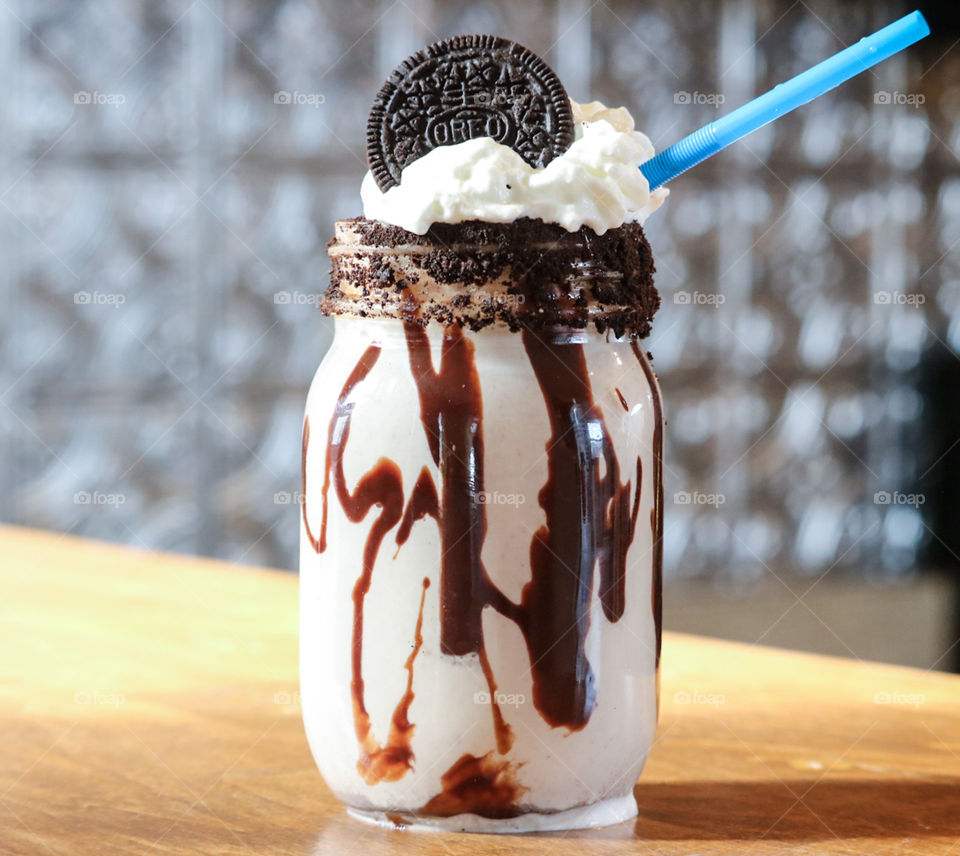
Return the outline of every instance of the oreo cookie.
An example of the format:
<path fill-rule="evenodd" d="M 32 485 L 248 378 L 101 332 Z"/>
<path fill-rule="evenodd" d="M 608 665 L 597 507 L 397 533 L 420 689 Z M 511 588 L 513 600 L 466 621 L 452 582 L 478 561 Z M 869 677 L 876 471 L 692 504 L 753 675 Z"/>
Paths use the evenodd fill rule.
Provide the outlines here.
<path fill-rule="evenodd" d="M 568 148 L 574 140 L 574 125 L 569 98 L 555 73 L 539 56 L 513 41 L 489 35 L 462 35 L 435 43 L 406 59 L 383 85 L 374 102 L 367 124 L 367 154 L 369 166 L 382 192 L 399 183 L 403 168 L 433 149 L 479 137 L 489 137 L 515 150 L 530 166 L 541 167 Z"/>

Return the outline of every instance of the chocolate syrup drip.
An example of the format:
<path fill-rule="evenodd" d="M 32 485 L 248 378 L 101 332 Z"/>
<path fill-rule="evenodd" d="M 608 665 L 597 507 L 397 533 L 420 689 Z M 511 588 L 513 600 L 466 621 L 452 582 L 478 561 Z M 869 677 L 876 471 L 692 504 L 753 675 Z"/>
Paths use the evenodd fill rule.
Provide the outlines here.
<path fill-rule="evenodd" d="M 434 369 L 429 339 L 423 326 L 412 320 L 404 322 L 411 371 L 418 391 L 422 422 L 433 460 L 439 466 L 442 482 L 439 518 L 441 537 L 440 600 L 440 651 L 453 656 L 478 653 L 488 687 L 498 752 L 506 753 L 513 744 L 514 734 L 502 716 L 496 698 L 497 686 L 484 649 L 482 630 L 482 609 L 488 604 L 516 621 L 517 607 L 492 584 L 482 563 L 481 553 L 487 527 L 486 508 L 480 497 L 484 490 L 482 411 L 482 401 L 473 345 L 457 324 L 445 327 L 439 372 Z"/>
<path fill-rule="evenodd" d="M 362 667 L 364 600 L 370 588 L 373 569 L 384 537 L 404 517 L 404 501 L 401 472 L 395 462 L 383 457 L 361 478 L 352 492 L 347 488 L 343 462 L 345 450 L 349 437 L 354 406 L 351 395 L 355 387 L 364 380 L 379 359 L 381 346 L 374 344 L 367 348 L 343 386 L 330 422 L 327 444 L 323 495 L 323 522 L 319 542 L 310 541 L 318 552 L 325 550 L 325 531 L 327 516 L 327 490 L 332 472 L 337 497 L 348 519 L 356 524 L 364 520 L 371 508 L 377 506 L 381 509 L 372 525 L 364 547 L 362 569 L 353 589 L 353 630 L 351 690 L 355 730 L 360 750 L 358 770 L 368 784 L 398 780 L 411 768 L 414 757 L 411 744 L 414 727 L 407 718 L 413 698 L 413 664 L 422 644 L 422 621 L 428 578 L 424 578 L 413 649 L 405 664 L 408 674 L 406 690 L 394 710 L 387 740 L 382 746 L 372 733 L 370 718 L 365 706 Z M 305 422 L 304 463 L 309 440 L 309 424 Z M 422 487 L 419 496 L 426 492 Z"/>
<path fill-rule="evenodd" d="M 645 373 L 650 388 L 653 405 L 654 430 L 653 441 L 654 472 L 653 477 L 654 493 L 650 519 L 653 542 L 653 565 L 651 597 L 656 639 L 656 666 L 659 667 L 661 651 L 662 633 L 662 569 L 663 513 L 663 485 L 662 472 L 663 450 L 662 425 L 662 406 L 655 373 L 643 355 L 635 339 L 631 343 L 632 349 Z"/>
<path fill-rule="evenodd" d="M 619 388 L 615 387 L 615 392 L 622 406 L 625 411 L 629 412 L 629 408 L 625 398 Z"/>
<path fill-rule="evenodd" d="M 311 530 L 307 514 L 306 497 L 306 489 L 307 485 L 306 476 L 306 465 L 310 434 L 310 428 L 309 415 L 304 420 L 302 443 L 302 449 L 301 470 L 302 474 L 301 493 L 301 511 L 305 533 L 309 543 L 315 552 L 320 553 L 325 549 L 326 509 L 326 484 L 329 478 L 329 456 L 325 465 L 327 475 L 323 493 L 324 499 L 323 503 L 321 537 L 320 539 L 315 538 Z"/>
<path fill-rule="evenodd" d="M 495 702 L 496 683 L 483 647 L 481 617 L 484 606 L 490 605 L 515 622 L 524 635 L 530 656 L 535 706 L 549 724 L 577 730 L 585 725 L 596 702 L 595 679 L 585 652 L 595 564 L 599 569 L 599 595 L 606 619 L 615 623 L 624 611 L 626 554 L 635 532 L 642 472 L 638 458 L 636 489 L 631 509 L 631 483 L 620 483 L 620 466 L 599 408 L 594 401 L 582 345 L 548 343 L 528 329 L 521 335 L 547 406 L 553 435 L 547 445 L 549 477 L 539 495 L 547 523 L 535 534 L 530 550 L 531 578 L 524 588 L 520 605 L 514 604 L 489 580 L 480 556 L 487 525 L 484 504 L 477 500 L 483 489 L 482 403 L 473 346 L 456 324 L 445 328 L 439 372 L 434 369 L 427 332 L 417 322 L 404 322 L 410 363 L 420 399 L 421 417 L 431 453 L 443 479 L 440 507 L 441 542 L 441 651 L 452 656 L 478 652 L 489 688 L 499 751 L 513 740 Z"/>
<path fill-rule="evenodd" d="M 435 484 L 427 468 L 423 467 L 419 475 L 404 511 L 396 537 L 398 548 L 404 544 L 409 536 L 414 522 L 422 519 L 426 516 L 430 516 L 439 522 L 439 502 Z"/>
<path fill-rule="evenodd" d="M 523 627 L 532 665 L 534 704 L 549 724 L 577 730 L 585 726 L 596 702 L 595 678 L 585 651 L 595 564 L 599 566 L 600 598 L 606 618 L 613 623 L 623 615 L 626 553 L 633 538 L 639 504 L 639 458 L 637 488 L 631 514 L 630 483 L 620 484 L 620 466 L 599 407 L 594 400 L 582 343 L 561 343 L 525 329 L 521 337 L 546 405 L 551 428 L 547 445 L 548 479 L 539 492 L 539 502 L 545 513 L 545 523 L 534 535 L 530 549 L 531 579 L 522 591 Z"/>
<path fill-rule="evenodd" d="M 466 753 L 441 776 L 442 790 L 420 809 L 418 813 L 440 817 L 448 817 L 468 812 L 489 818 L 506 818 L 515 817 L 522 813 L 516 806 L 516 801 L 527 789 L 517 783 L 515 776 L 515 766 L 504 760 L 493 759 L 491 752 L 479 757 Z"/>
<path fill-rule="evenodd" d="M 636 462 L 636 488 L 634 495 L 632 511 L 629 506 L 631 482 L 621 485 L 616 483 L 613 487 L 613 497 L 609 506 L 605 532 L 608 537 L 612 537 L 612 554 L 609 561 L 600 563 L 600 597 L 605 617 L 612 623 L 620 619 L 625 608 L 626 562 L 627 552 L 634 538 L 641 496 L 642 478 L 642 461 L 638 455 Z M 623 531 L 623 527 L 629 522 L 629 531 Z"/>
<path fill-rule="evenodd" d="M 479 660 L 488 688 L 488 696 L 492 711 L 494 730 L 498 753 L 505 755 L 513 745 L 514 735 L 511 727 L 504 719 L 497 700 L 497 692 L 498 688 L 493 671 L 486 653 L 485 646 L 481 646 L 479 653 Z"/>
<path fill-rule="evenodd" d="M 473 346 L 458 325 L 449 325 L 444 332 L 439 373 L 434 369 L 427 332 L 417 322 L 404 322 L 410 363 L 420 399 L 421 418 L 433 460 L 441 470 L 441 564 L 440 587 L 441 619 L 440 643 L 442 652 L 451 655 L 477 653 L 483 645 L 481 616 L 488 588 L 481 552 L 487 526 L 485 505 L 480 496 L 484 490 L 483 467 L 482 402 Z"/>
<path fill-rule="evenodd" d="M 438 520 L 442 547 L 440 594 L 442 652 L 449 655 L 477 653 L 489 689 L 498 754 L 508 753 L 514 736 L 496 704 L 497 685 L 484 647 L 481 614 L 488 604 L 515 623 L 524 635 L 530 656 L 535 706 L 548 724 L 576 730 L 586 725 L 596 701 L 595 679 L 585 652 L 595 565 L 599 574 L 599 595 L 606 620 L 617 622 L 625 609 L 625 557 L 635 535 L 643 467 L 638 457 L 632 507 L 630 482 L 620 483 L 620 467 L 599 406 L 595 404 L 582 344 L 545 341 L 529 329 L 523 332 L 523 343 L 546 404 L 551 427 L 547 449 L 548 479 L 537 496 L 547 518 L 530 543 L 531 577 L 516 605 L 490 581 L 480 558 L 487 525 L 484 505 L 482 402 L 473 345 L 455 324 L 445 328 L 439 372 L 434 370 L 427 332 L 416 322 L 405 322 L 409 358 L 420 401 L 422 420 L 429 448 L 443 480 L 440 497 L 428 470 L 423 468 L 406 504 L 399 466 L 383 457 L 349 491 L 342 463 L 354 406 L 350 393 L 364 380 L 380 356 L 379 344 L 368 347 L 345 383 L 330 421 L 323 491 L 323 514 L 320 539 L 313 538 L 303 507 L 306 536 L 317 553 L 326 549 L 327 494 L 332 470 L 337 497 L 349 521 L 361 522 L 375 504 L 380 510 L 365 541 L 362 570 L 353 590 L 352 692 L 355 728 L 362 753 L 357 768 L 368 784 L 399 779 L 412 767 L 410 705 L 413 699 L 413 663 L 422 645 L 423 610 L 429 578 L 424 578 L 413 649 L 405 664 L 408 674 L 406 690 L 394 710 L 387 742 L 381 746 L 374 737 L 365 704 L 362 671 L 363 607 L 381 542 L 398 522 L 397 548 L 407 540 L 414 522 L 428 515 Z M 514 804 L 522 792 L 507 761 L 491 761 L 492 752 L 481 757 L 465 754 L 442 776 L 443 790 L 423 807 L 424 813 L 445 816 L 468 811 L 489 817 L 510 817 L 519 813 Z M 660 402 L 653 375 L 634 342 L 633 347 L 650 383 L 654 404 L 654 506 L 650 515 L 655 548 L 652 596 L 659 664 L 662 557 L 662 439 Z M 304 423 L 303 462 L 305 466 L 310 433 L 309 420 Z"/>
<path fill-rule="evenodd" d="M 354 695 L 354 718 L 361 749 L 361 754 L 357 767 L 367 784 L 399 780 L 413 765 L 414 756 L 411 743 L 415 725 L 409 721 L 409 708 L 414 698 L 413 686 L 413 665 L 422 645 L 422 625 L 426 591 L 429 586 L 429 578 L 424 577 L 423 585 L 414 636 L 414 646 L 404 665 L 408 673 L 405 691 L 393 712 L 387 740 L 382 747 L 375 739 L 370 729 L 370 721 L 363 704 L 361 679 L 361 696 Z M 354 640 L 355 666 L 358 659 L 357 636 Z M 361 717 L 357 717 L 358 705 L 362 711 Z"/>

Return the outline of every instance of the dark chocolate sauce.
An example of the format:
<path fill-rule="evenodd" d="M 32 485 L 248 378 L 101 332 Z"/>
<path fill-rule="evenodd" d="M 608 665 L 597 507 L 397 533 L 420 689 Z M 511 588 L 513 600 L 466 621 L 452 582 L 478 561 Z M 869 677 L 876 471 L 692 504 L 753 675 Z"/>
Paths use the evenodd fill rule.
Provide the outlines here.
<path fill-rule="evenodd" d="M 654 423 L 653 446 L 654 470 L 653 477 L 654 493 L 650 519 L 653 542 L 653 573 L 651 597 L 656 639 L 656 666 L 659 667 L 661 651 L 662 633 L 662 564 L 663 532 L 663 490 L 662 467 L 663 457 L 662 406 L 656 376 L 648 361 L 644 358 L 637 341 L 633 340 L 631 344 L 632 349 L 645 373 L 651 392 Z"/>
<path fill-rule="evenodd" d="M 441 533 L 441 569 L 440 582 L 441 628 L 440 639 L 442 653 L 455 656 L 479 652 L 482 645 L 481 612 L 485 604 L 486 574 L 480 556 L 487 528 L 486 507 L 480 496 L 484 490 L 482 402 L 472 343 L 455 324 L 447 327 L 443 339 L 439 372 L 435 371 L 426 330 L 416 322 L 408 321 L 405 326 L 410 364 L 418 391 L 423 426 L 434 462 L 439 466 L 441 477 L 440 529 Z"/>
<path fill-rule="evenodd" d="M 365 706 L 362 667 L 364 600 L 370 588 L 373 569 L 384 537 L 404 516 L 404 501 L 401 472 L 395 462 L 383 457 L 361 478 L 352 492 L 347 486 L 343 462 L 345 449 L 349 439 L 354 403 L 350 398 L 354 388 L 364 380 L 378 360 L 381 352 L 379 345 L 373 344 L 366 349 L 341 390 L 329 427 L 323 498 L 324 509 L 322 535 L 314 549 L 324 551 L 327 498 L 326 491 L 331 470 L 337 497 L 348 519 L 355 523 L 361 522 L 375 505 L 380 509 L 372 525 L 365 544 L 361 572 L 354 586 L 352 597 L 354 603 L 351 689 L 355 730 L 360 750 L 358 770 L 368 784 L 398 780 L 412 767 L 413 755 L 411 741 L 414 728 L 407 717 L 413 697 L 413 663 L 421 647 L 423 610 L 429 579 L 424 578 L 413 649 L 405 664 L 408 674 L 406 690 L 393 711 L 388 739 L 382 746 L 372 733 L 370 718 Z M 304 436 L 309 441 L 309 426 L 305 423 Z"/>
<path fill-rule="evenodd" d="M 465 754 L 441 776 L 442 790 L 420 809 L 418 813 L 441 817 L 448 817 L 468 812 L 489 818 L 508 818 L 517 816 L 522 813 L 516 806 L 516 802 L 526 789 L 518 784 L 515 777 L 515 765 L 503 759 L 493 759 L 490 752 L 480 757 Z"/>
<path fill-rule="evenodd" d="M 315 552 L 322 552 L 325 548 L 325 534 L 327 513 L 326 508 L 326 483 L 323 492 L 324 502 L 323 500 L 321 539 L 315 538 L 311 530 L 307 514 L 306 495 L 306 475 L 307 469 L 306 465 L 310 434 L 310 427 L 308 415 L 304 420 L 302 443 L 302 458 L 301 462 L 302 478 L 300 504 L 305 533 L 309 543 Z M 324 482 L 328 481 L 329 467 L 329 456 L 325 467 L 327 476 Z"/>
<path fill-rule="evenodd" d="M 481 553 L 487 527 L 486 506 L 481 496 L 484 490 L 482 400 L 473 344 L 458 325 L 450 325 L 444 329 L 439 372 L 434 368 L 429 339 L 424 327 L 415 321 L 405 321 L 404 325 L 411 371 L 418 391 L 422 422 L 433 460 L 440 470 L 442 482 L 439 516 L 441 539 L 440 596 L 440 641 L 442 653 L 455 656 L 477 653 L 487 682 L 498 751 L 505 754 L 513 744 L 512 728 L 504 721 L 496 699 L 496 683 L 484 649 L 481 620 L 483 607 L 489 604 L 516 621 L 517 607 L 492 584 L 482 563 Z"/>
<path fill-rule="evenodd" d="M 619 388 L 615 387 L 615 392 L 623 408 L 627 412 L 629 412 L 629 408 L 625 398 Z"/>
<path fill-rule="evenodd" d="M 410 366 L 417 387 L 426 441 L 443 480 L 440 493 L 425 466 L 405 503 L 400 467 L 383 457 L 349 491 L 342 464 L 354 405 L 350 395 L 378 361 L 380 345 L 369 346 L 345 383 L 330 421 L 323 491 L 323 515 L 319 540 L 313 537 L 303 510 L 308 541 L 318 553 L 326 547 L 327 493 L 332 471 L 337 497 L 349 521 L 361 522 L 373 506 L 380 508 L 366 540 L 361 571 L 353 590 L 352 692 L 355 728 L 361 753 L 357 768 L 368 784 L 399 779 L 412 767 L 410 705 L 413 699 L 413 664 L 422 644 L 423 611 L 429 578 L 424 578 L 413 649 L 405 664 L 408 674 L 406 690 L 394 710 L 387 742 L 381 746 L 373 735 L 365 704 L 362 673 L 363 605 L 381 543 L 395 525 L 397 549 L 408 540 L 414 522 L 430 515 L 438 522 L 441 540 L 439 599 L 441 652 L 452 657 L 477 653 L 488 687 L 498 754 L 508 753 L 514 737 L 496 702 L 497 683 L 484 646 L 481 617 L 488 604 L 516 624 L 524 636 L 530 657 L 534 703 L 546 723 L 576 731 L 585 726 L 596 703 L 595 677 L 585 651 L 595 566 L 599 576 L 598 591 L 605 619 L 616 623 L 624 612 L 626 555 L 635 533 L 642 480 L 642 460 L 636 462 L 636 489 L 620 480 L 620 466 L 600 408 L 595 402 L 582 345 L 524 329 L 522 340 L 547 408 L 552 433 L 546 445 L 548 478 L 537 496 L 546 520 L 530 542 L 531 575 L 516 605 L 489 578 L 480 558 L 487 527 L 484 501 L 482 400 L 473 344 L 456 324 L 445 328 L 439 371 L 435 370 L 426 331 L 416 321 L 405 321 Z M 520 813 L 514 804 L 522 791 L 507 760 L 492 760 L 492 751 L 481 757 L 465 754 L 442 777 L 443 788 L 421 811 L 443 817 L 468 811 L 487 817 L 510 817 Z M 654 542 L 652 597 L 659 664 L 661 612 L 662 539 L 662 454 L 661 407 L 653 374 L 634 341 L 633 347 L 651 385 L 654 405 L 654 494 L 651 524 Z M 305 465 L 310 429 L 305 421 L 303 459 Z"/>
<path fill-rule="evenodd" d="M 398 548 L 404 544 L 409 536 L 414 522 L 422 519 L 426 516 L 430 516 L 439 522 L 439 502 L 435 484 L 427 468 L 423 467 L 419 475 L 404 511 L 396 537 Z"/>
<path fill-rule="evenodd" d="M 624 610 L 626 552 L 634 536 L 640 491 L 640 462 L 632 513 L 630 503 L 631 483 L 620 484 L 620 467 L 600 407 L 595 403 L 582 343 L 560 341 L 553 336 L 524 330 L 521 337 L 547 408 L 552 433 L 546 444 L 548 477 L 537 498 L 545 514 L 545 523 L 534 535 L 530 549 L 531 578 L 522 591 L 523 629 L 531 660 L 534 704 L 548 723 L 576 730 L 585 726 L 596 702 L 595 677 L 585 652 L 595 565 L 599 568 L 599 593 L 605 617 L 612 622 L 619 620 Z"/>
<path fill-rule="evenodd" d="M 439 466 L 443 481 L 440 507 L 441 549 L 441 650 L 448 655 L 478 653 L 489 688 L 499 751 L 513 742 L 495 701 L 496 684 L 483 644 L 481 617 L 484 606 L 490 605 L 515 622 L 525 637 L 530 656 L 535 706 L 549 724 L 577 730 L 585 725 L 595 704 L 595 681 L 585 650 L 595 564 L 599 569 L 599 595 L 606 619 L 617 622 L 624 610 L 626 552 L 634 536 L 640 496 L 640 461 L 637 465 L 637 485 L 631 509 L 631 483 L 620 483 L 620 466 L 591 387 L 581 343 L 559 343 L 525 329 L 522 339 L 548 409 L 553 434 L 547 444 L 549 477 L 539 496 L 547 521 L 535 535 L 530 551 L 531 575 L 518 606 L 505 597 L 488 578 L 480 556 L 487 526 L 484 502 L 477 501 L 484 488 L 482 418 L 482 400 L 472 344 L 455 324 L 445 328 L 439 372 L 434 367 L 427 334 L 422 325 L 410 320 L 405 325 L 410 364 L 420 400 L 421 418 L 434 462 Z"/>

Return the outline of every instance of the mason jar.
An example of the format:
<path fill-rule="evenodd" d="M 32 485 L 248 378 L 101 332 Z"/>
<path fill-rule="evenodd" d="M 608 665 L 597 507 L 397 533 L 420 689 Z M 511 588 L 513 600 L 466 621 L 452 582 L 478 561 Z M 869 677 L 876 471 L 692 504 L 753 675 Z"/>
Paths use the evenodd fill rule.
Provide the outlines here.
<path fill-rule="evenodd" d="M 633 787 L 653 742 L 658 706 L 662 512 L 662 416 L 657 379 L 639 343 L 657 306 L 649 248 L 637 224 L 604 234 L 570 233 L 537 221 L 434 227 L 423 237 L 371 220 L 338 221 L 329 249 L 334 271 L 322 308 L 334 317 L 335 336 L 309 391 L 303 435 L 303 499 L 301 507 L 301 700 L 310 749 L 327 784 L 353 815 L 375 823 L 469 831 L 549 830 L 606 825 L 636 815 Z"/>

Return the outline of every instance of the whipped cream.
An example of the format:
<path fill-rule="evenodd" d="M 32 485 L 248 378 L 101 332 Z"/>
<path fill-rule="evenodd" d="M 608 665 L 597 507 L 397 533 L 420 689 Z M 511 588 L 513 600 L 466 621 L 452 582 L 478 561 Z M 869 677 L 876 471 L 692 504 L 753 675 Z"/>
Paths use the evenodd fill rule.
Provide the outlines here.
<path fill-rule="evenodd" d="M 656 153 L 648 136 L 634 129 L 634 120 L 626 108 L 608 108 L 598 101 L 581 104 L 571 101 L 575 126 L 575 140 L 569 148 L 543 168 L 530 167 L 514 150 L 485 136 L 457 144 L 435 148 L 403 169 L 400 184 L 383 193 L 368 170 L 361 187 L 364 215 L 423 235 L 433 223 L 455 223 L 473 219 L 488 222 L 510 222 L 525 216 L 558 224 L 573 232 L 586 224 L 599 234 L 633 220 L 641 223 L 662 204 L 669 192 L 665 187 L 652 191 L 638 167 Z"/>

